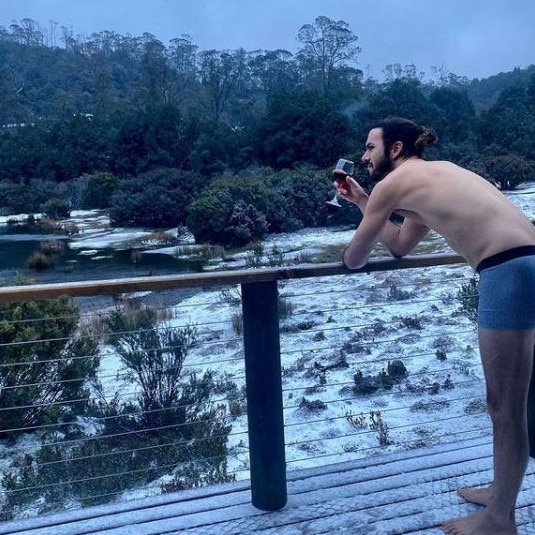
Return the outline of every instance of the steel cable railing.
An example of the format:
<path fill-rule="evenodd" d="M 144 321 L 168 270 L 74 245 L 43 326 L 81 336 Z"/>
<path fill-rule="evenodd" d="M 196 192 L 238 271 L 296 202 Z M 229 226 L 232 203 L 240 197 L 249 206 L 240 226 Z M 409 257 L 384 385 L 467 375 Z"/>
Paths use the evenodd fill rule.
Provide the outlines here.
<path fill-rule="evenodd" d="M 10 448 L 11 466 L 4 471 L 4 518 L 15 516 L 37 500 L 46 500 L 46 510 L 79 500 L 86 504 L 97 503 L 107 497 L 111 499 L 140 486 L 153 487 L 158 478 L 166 476 L 157 486 L 160 491 L 199 485 L 205 480 L 227 480 L 235 477 L 230 469 L 217 476 L 218 466 L 226 466 L 226 445 L 232 432 L 224 425 L 228 417 L 219 409 L 229 401 L 222 395 L 195 401 L 196 392 L 218 390 L 211 378 L 204 380 L 202 376 L 196 381 L 185 385 L 191 395 L 160 409 L 139 410 L 140 391 L 145 386 L 141 379 L 130 392 L 121 397 L 122 408 L 115 414 L 99 411 L 98 403 L 109 404 L 114 398 L 114 392 L 96 394 L 86 391 L 84 397 L 70 395 L 69 399 L 49 399 L 45 402 L 17 403 L 15 407 L 0 407 L 0 417 L 14 410 L 21 414 L 38 411 L 57 412 L 72 411 L 78 404 L 91 405 L 83 413 L 71 414 L 66 418 L 58 417 L 56 423 L 46 423 L 46 418 L 23 425 L 3 426 L 2 435 L 16 444 Z M 59 315 L 40 322 L 34 318 L 14 320 L 11 325 L 20 331 L 32 329 L 38 333 L 38 339 L 9 341 L 0 346 L 0 353 L 6 349 L 17 354 L 17 359 L 3 360 L 1 365 L 5 373 L 43 368 L 38 374 L 15 384 L 0 383 L 2 397 L 25 399 L 25 392 L 57 389 L 60 382 L 63 390 L 78 385 L 81 378 L 56 377 L 54 368 L 63 364 L 64 355 L 38 356 L 46 345 L 64 346 L 71 341 L 71 336 L 46 336 L 48 323 L 73 320 L 74 316 Z M 98 349 L 95 353 L 70 355 L 70 363 L 80 367 L 96 358 L 107 359 L 112 356 L 101 351 L 100 347 L 157 331 L 159 335 L 187 327 L 186 323 L 178 326 L 169 326 L 163 323 L 148 328 L 116 329 L 113 333 L 95 329 L 87 336 Z M 162 345 L 155 336 L 142 349 L 148 358 L 161 354 L 172 355 L 181 349 L 180 345 Z M 165 385 L 165 374 L 193 374 L 198 364 L 179 360 L 174 365 L 167 363 L 160 379 Z M 99 372 L 99 381 L 128 383 L 128 369 L 119 372 Z M 92 324 L 96 320 L 101 321 L 103 313 L 93 311 L 80 319 L 80 325 Z M 108 467 L 96 475 L 85 477 L 99 464 Z M 170 451 L 184 449 L 184 455 L 168 455 Z M 124 463 L 124 459 L 141 458 L 140 463 Z M 90 442 L 104 444 L 93 449 L 86 447 Z M 219 449 L 222 455 L 202 455 Z M 185 473 L 181 479 L 171 477 L 181 472 Z M 54 501 L 53 496 L 64 496 L 62 501 Z M 217 322 L 210 322 L 210 329 L 217 328 Z M 110 492 L 101 492 L 109 486 L 115 489 Z M 193 412 L 189 418 L 176 416 Z M 163 422 L 158 425 L 149 425 L 150 421 Z M 222 367 L 228 359 L 219 359 Z M 171 316 L 160 312 L 154 316 Z M 87 386 L 91 385 L 91 377 L 87 377 Z M 114 483 L 122 480 L 125 484 L 121 486 Z M 165 424 L 170 415 L 173 422 Z M 244 437 L 246 432 L 242 431 L 237 435 Z M 156 435 L 162 436 L 162 440 L 155 440 Z M 243 355 L 239 359 L 243 369 Z M 118 433 L 113 430 L 123 427 Z"/>
<path fill-rule="evenodd" d="M 342 307 L 336 306 L 337 295 L 344 297 L 348 289 L 335 290 L 329 306 L 321 308 L 322 316 L 300 329 L 291 329 L 282 321 L 281 339 L 285 404 L 287 459 L 290 469 L 313 466 L 327 457 L 346 458 L 345 449 L 350 448 L 352 458 L 366 455 L 374 449 L 392 450 L 454 439 L 452 428 L 464 427 L 468 435 L 487 434 L 490 430 L 484 405 L 484 389 L 480 364 L 477 358 L 475 325 L 462 314 L 458 293 L 472 273 L 467 268 L 444 284 L 444 279 L 423 280 L 430 277 L 414 273 L 412 282 L 405 280 L 392 292 L 393 277 L 385 281 L 374 278 L 374 292 L 379 286 L 398 298 L 387 299 L 377 293 L 372 304 L 364 293 L 371 281 L 361 284 L 355 292 L 364 303 L 356 302 Z M 394 359 L 401 359 L 409 371 L 404 381 L 384 389 L 377 379 Z M 347 419 L 348 411 L 360 416 L 366 429 L 358 434 L 362 439 L 367 434 L 371 439 L 357 446 L 348 443 L 359 440 Z M 353 376 L 361 368 L 374 384 L 367 395 L 360 392 Z M 313 297 L 317 304 L 319 292 L 304 291 L 300 293 L 285 286 L 282 293 L 286 297 L 298 300 Z M 303 305 L 297 313 L 295 305 L 289 323 L 297 324 L 312 315 Z M 382 415 L 383 434 L 369 427 L 368 417 L 374 412 Z M 371 307 L 381 312 L 380 322 L 359 317 Z M 472 427 L 477 413 L 465 414 L 475 398 L 479 401 L 477 412 L 481 417 L 477 428 Z M 408 320 L 404 326 L 401 307 L 415 312 L 413 330 Z M 455 415 L 448 417 L 442 413 L 454 404 L 460 406 Z M 439 421 L 417 417 L 429 413 L 434 407 Z M 287 386 L 287 377 L 302 375 L 300 383 Z M 336 443 L 332 453 L 324 452 L 326 442 Z M 301 423 L 293 413 L 310 413 Z M 447 325 L 447 333 L 437 332 L 437 326 Z M 371 400 L 381 398 L 381 406 L 375 406 Z M 392 408 L 393 404 L 399 405 L 402 396 L 406 405 Z M 310 451 L 303 455 L 302 446 L 310 446 Z M 396 413 L 403 415 L 403 422 L 397 422 Z M 331 316 L 335 321 L 325 322 L 326 316 Z M 342 334 L 333 344 L 332 337 Z M 413 438 L 401 439 L 411 433 Z M 462 349 L 461 340 L 467 345 Z M 420 350 L 428 345 L 428 351 Z"/>
<path fill-rule="evenodd" d="M 146 307 L 137 297 L 135 306 L 125 300 L 101 310 L 94 306 L 72 315 L 61 313 L 49 318 L 20 318 L 3 311 L 0 328 L 41 333 L 35 338 L 0 338 L 0 353 L 11 357 L 0 361 L 0 393 L 5 400 L 19 394 L 18 402 L 0 407 L 0 421 L 11 411 L 28 412 L 34 419 L 2 428 L 4 518 L 15 517 L 30 506 L 47 511 L 82 503 L 87 505 L 252 476 L 247 413 L 251 408 L 245 392 L 247 380 L 243 340 L 244 318 L 235 281 L 223 295 L 219 288 L 200 290 L 172 306 Z M 285 269 L 257 275 L 280 280 L 279 316 L 287 464 L 290 469 L 371 454 L 376 451 L 391 451 L 464 436 L 458 425 L 462 408 L 474 399 L 474 390 L 481 387 L 480 369 L 461 341 L 474 340 L 475 332 L 468 319 L 451 320 L 459 285 L 467 280 L 463 270 L 437 267 L 444 281 L 413 269 L 414 277 L 386 276 L 382 270 L 348 275 L 331 266 L 326 274 L 288 275 Z M 409 372 L 393 384 L 381 383 L 370 394 L 361 394 L 355 376 L 386 378 L 391 360 L 402 360 Z M 3 380 L 4 375 L 48 366 L 54 369 L 15 383 Z M 32 402 L 26 393 L 58 389 L 54 397 Z M 76 324 L 70 332 L 60 333 L 61 322 Z M 437 324 L 449 323 L 447 336 L 437 331 Z M 482 420 L 476 432 L 485 432 L 484 411 L 479 407 Z M 443 388 L 448 376 L 456 388 Z M 428 417 L 434 405 L 437 418 Z M 86 345 L 73 350 L 75 341 Z M 45 352 L 47 347 L 54 347 L 55 354 Z M 455 404 L 454 414 L 447 412 Z"/>

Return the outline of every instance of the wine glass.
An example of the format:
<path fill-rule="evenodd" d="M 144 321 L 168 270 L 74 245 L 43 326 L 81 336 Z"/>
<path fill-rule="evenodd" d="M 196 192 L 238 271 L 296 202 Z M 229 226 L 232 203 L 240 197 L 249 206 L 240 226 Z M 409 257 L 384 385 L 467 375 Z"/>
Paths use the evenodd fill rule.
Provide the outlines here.
<path fill-rule="evenodd" d="M 343 187 L 347 187 L 346 177 L 353 175 L 354 171 L 354 162 L 342 158 L 338 160 L 333 172 L 336 182 Z M 339 194 L 335 193 L 333 198 L 326 203 L 329 205 L 340 208 L 341 206 L 338 200 L 338 195 Z"/>

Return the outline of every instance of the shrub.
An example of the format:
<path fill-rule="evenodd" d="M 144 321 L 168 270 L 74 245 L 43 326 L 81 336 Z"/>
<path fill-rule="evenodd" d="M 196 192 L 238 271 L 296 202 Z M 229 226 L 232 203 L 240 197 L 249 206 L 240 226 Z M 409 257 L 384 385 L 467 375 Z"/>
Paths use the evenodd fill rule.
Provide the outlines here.
<path fill-rule="evenodd" d="M 78 324 L 78 308 L 72 299 L 60 298 L 42 301 L 0 305 L 0 385 L 0 406 L 5 407 L 0 413 L 0 427 L 2 436 L 15 436 L 26 430 L 32 430 L 44 423 L 53 423 L 74 413 L 80 413 L 87 406 L 86 382 L 95 375 L 99 360 L 96 356 L 96 342 L 82 335 L 75 335 Z"/>
<path fill-rule="evenodd" d="M 364 395 L 373 393 L 382 388 L 386 390 L 392 389 L 394 385 L 398 384 L 407 377 L 408 373 L 406 368 L 401 360 L 395 360 L 388 363 L 387 371 L 382 370 L 382 371 L 375 375 L 365 375 L 359 368 L 353 377 L 354 383 L 353 392 L 358 395 Z"/>
<path fill-rule="evenodd" d="M 38 271 L 43 271 L 50 268 L 54 267 L 55 263 L 55 257 L 44 252 L 40 251 L 35 251 L 28 257 L 27 262 L 28 266 Z"/>
<path fill-rule="evenodd" d="M 36 213 L 41 211 L 43 204 L 50 199 L 63 197 L 61 190 L 61 186 L 56 182 L 36 179 L 32 179 L 31 181 L 27 182 L 14 183 L 10 181 L 4 181 L 0 182 L 0 196 L 2 208 L 8 213 L 14 214 L 25 213 Z"/>
<path fill-rule="evenodd" d="M 411 298 L 413 294 L 409 291 L 405 290 L 398 285 L 392 284 L 389 289 L 388 296 L 388 300 L 398 301 L 403 300 L 407 300 Z"/>
<path fill-rule="evenodd" d="M 389 429 L 387 424 L 383 419 L 380 411 L 370 411 L 370 428 L 375 430 L 378 442 L 380 446 L 386 446 L 391 443 L 389 435 Z"/>
<path fill-rule="evenodd" d="M 484 165 L 486 170 L 492 181 L 498 185 L 501 190 L 514 190 L 521 184 L 533 180 L 535 173 L 535 164 L 534 162 L 516 154 L 501 155 L 488 157 L 484 159 Z"/>
<path fill-rule="evenodd" d="M 241 286 L 235 286 L 233 287 L 226 287 L 221 290 L 219 294 L 219 299 L 224 303 L 231 305 L 239 305 L 241 302 Z"/>
<path fill-rule="evenodd" d="M 108 336 L 107 342 L 113 345 L 120 343 L 120 337 L 138 329 L 147 329 L 152 327 L 158 320 L 159 314 L 156 309 L 142 306 L 135 300 L 130 300 L 125 302 L 122 306 L 116 306 L 103 320 L 105 330 Z"/>
<path fill-rule="evenodd" d="M 447 354 L 444 350 L 438 349 L 435 351 L 435 355 L 438 361 L 443 361 L 447 360 Z"/>
<path fill-rule="evenodd" d="M 265 223 L 270 232 L 293 232 L 305 227 L 314 227 L 327 224 L 329 217 L 325 202 L 333 193 L 332 183 L 327 171 L 315 169 L 283 170 L 279 172 L 264 169 L 253 171 L 249 170 L 241 175 L 216 179 L 207 187 L 200 194 L 189 206 L 188 226 L 198 242 L 207 242 L 225 244 L 235 244 L 249 236 L 252 242 L 266 232 Z M 268 261 L 278 265 L 282 258 L 276 252 Z M 357 209 L 353 207 L 354 216 L 351 222 L 357 222 L 361 219 Z"/>
<path fill-rule="evenodd" d="M 190 172 L 167 168 L 159 168 L 139 175 L 133 179 L 120 183 L 110 200 L 110 216 L 114 223 L 119 225 L 140 226 L 151 228 L 167 228 L 185 224 L 187 216 L 186 207 L 197 194 L 201 186 L 200 177 Z"/>
<path fill-rule="evenodd" d="M 59 254 L 64 251 L 65 247 L 64 241 L 56 240 L 48 240 L 40 242 L 39 247 L 40 247 L 40 251 L 47 255 L 54 255 Z"/>
<path fill-rule="evenodd" d="M 150 482 L 169 473 L 173 473 L 173 483 L 161 488 L 165 492 L 234 480 L 233 475 L 227 474 L 226 443 L 230 427 L 225 425 L 221 416 L 225 412 L 219 407 L 199 411 L 185 426 L 196 431 L 191 439 L 181 437 L 180 426 L 173 429 L 163 429 L 158 433 L 145 429 L 136 418 L 131 406 L 121 404 L 116 400 L 94 409 L 94 414 L 102 419 L 104 425 L 97 435 L 86 437 L 79 431 L 63 438 L 58 436 L 54 443 L 43 443 L 40 449 L 32 455 L 23 455 L 15 461 L 10 470 L 6 470 L 2 480 L 5 496 L 2 511 L 2 518 L 7 519 L 13 516 L 18 509 L 25 510 L 31 502 L 41 512 L 68 506 L 74 501 L 79 502 L 85 507 L 112 501 L 124 491 Z M 202 409 L 202 404 L 196 408 Z"/>
<path fill-rule="evenodd" d="M 242 176 L 244 177 L 221 178 L 215 181 L 201 192 L 199 196 L 188 206 L 188 213 L 187 226 L 195 237 L 196 241 L 201 243 L 205 242 L 225 245 L 249 243 L 244 240 L 248 237 L 249 241 L 254 241 L 263 236 L 267 230 L 265 216 L 270 195 L 265 183 L 254 176 Z"/>
<path fill-rule="evenodd" d="M 460 302 L 461 306 L 461 311 L 473 322 L 477 321 L 478 309 L 478 282 L 476 276 L 472 277 L 466 282 L 462 284 L 457 294 L 457 298 Z"/>
<path fill-rule="evenodd" d="M 232 328 L 236 335 L 241 336 L 243 333 L 243 315 L 241 312 L 237 312 L 232 315 Z"/>
<path fill-rule="evenodd" d="M 265 216 L 261 213 L 251 204 L 246 205 L 243 201 L 238 201 L 234 206 L 228 221 L 228 225 L 224 230 L 224 241 L 226 245 L 235 246 L 242 246 L 256 240 L 264 237 L 268 229 L 268 225 Z"/>
<path fill-rule="evenodd" d="M 83 175 L 78 180 L 82 183 L 80 197 L 80 207 L 84 209 L 103 209 L 109 207 L 111 198 L 118 188 L 120 184 L 119 179 L 110 173 L 103 172 L 99 172 L 89 175 Z"/>
<path fill-rule="evenodd" d="M 189 351 L 196 344 L 197 330 L 193 325 L 180 328 L 157 324 L 153 316 L 147 312 L 139 316 L 143 329 L 136 325 L 136 330 L 117 333 L 113 344 L 126 369 L 129 380 L 140 387 L 136 402 L 144 417 L 133 425 L 152 443 L 166 445 L 158 447 L 163 467 L 151 478 L 169 469 L 163 469 L 171 463 L 189 462 L 176 468 L 176 481 L 182 481 L 181 485 L 190 484 L 191 474 L 195 473 L 195 485 L 214 480 L 226 481 L 226 445 L 230 428 L 224 422 L 225 409 L 221 407 L 212 407 L 209 402 L 211 392 L 214 387 L 213 374 L 208 371 L 200 379 L 194 374 L 190 375 L 188 382 L 184 382 L 181 377 L 184 362 Z M 145 465 L 155 465 L 154 459 L 145 459 Z"/>
<path fill-rule="evenodd" d="M 346 411 L 345 417 L 348 422 L 352 426 L 358 429 L 366 429 L 368 425 L 366 422 L 366 417 L 363 412 L 358 415 L 355 414 L 351 411 Z"/>
<path fill-rule="evenodd" d="M 284 253 L 279 247 L 275 245 L 266 254 L 268 261 L 268 265 L 271 267 L 282 267 L 284 264 Z"/>
<path fill-rule="evenodd" d="M 49 217 L 44 217 L 39 219 L 37 224 L 40 229 L 45 232 L 54 233 L 59 233 L 63 232 L 63 229 L 60 223 L 59 224 L 56 220 Z"/>
<path fill-rule="evenodd" d="M 143 413 L 147 427 L 156 427 L 164 425 L 173 425 L 178 421 L 182 424 L 186 417 L 185 412 L 190 410 L 188 400 L 199 394 L 181 386 L 180 380 L 183 364 L 187 354 L 195 343 L 197 335 L 196 328 L 192 326 L 177 328 L 150 324 L 135 330 L 121 332 L 114 340 L 113 344 L 127 371 L 127 379 L 139 387 L 138 404 Z M 208 389 L 210 384 L 204 385 L 199 384 L 199 388 Z"/>
<path fill-rule="evenodd" d="M 211 405 L 210 396 L 215 387 L 212 373 L 208 371 L 201 378 L 192 373 L 186 380 L 182 376 L 182 365 L 197 336 L 194 327 L 179 328 L 159 327 L 158 314 L 136 305 L 129 305 L 124 310 L 117 308 L 105 324 L 113 336 L 110 340 L 120 356 L 131 381 L 137 384 L 139 394 L 132 402 L 123 402 L 116 396 L 110 401 L 93 402 L 88 408 L 87 414 L 98 419 L 97 433 L 90 437 L 84 436 L 84 422 L 65 436 L 54 436 L 55 443 L 44 443 L 30 460 L 20 457 L 2 479 L 7 501 L 3 510 L 4 519 L 18 508 L 26 509 L 29 502 L 43 511 L 52 504 L 57 508 L 79 500 L 84 505 L 95 505 L 113 500 L 125 490 L 149 483 L 165 475 L 172 475 L 172 481 L 161 487 L 163 492 L 234 480 L 234 476 L 227 473 L 227 442 L 231 427 L 226 424 L 226 407 Z M 234 393 L 233 401 L 240 401 L 239 393 Z"/>
<path fill-rule="evenodd" d="M 49 269 L 54 267 L 57 258 L 63 251 L 65 247 L 64 242 L 57 240 L 48 240 L 40 243 L 40 250 L 34 252 L 28 257 L 27 262 L 29 267 L 38 271 Z"/>
<path fill-rule="evenodd" d="M 270 197 L 266 215 L 271 232 L 294 232 L 302 228 L 309 228 L 326 225 L 329 220 L 329 213 L 325 201 L 333 196 L 332 180 L 328 176 L 328 170 L 308 169 L 286 170 L 271 174 L 266 179 L 269 186 Z"/>
<path fill-rule="evenodd" d="M 263 243 L 259 241 L 254 243 L 252 247 L 247 251 L 245 261 L 247 268 L 260 268 L 263 264 L 264 252 L 264 248 Z"/>
<path fill-rule="evenodd" d="M 400 318 L 402 325 L 409 329 L 416 330 L 422 330 L 423 328 L 421 317 L 420 317 L 416 315 L 412 316 L 406 316 L 400 317 Z"/>
<path fill-rule="evenodd" d="M 388 363 L 387 368 L 388 375 L 395 379 L 395 380 L 399 381 L 407 376 L 408 374 L 407 370 L 404 364 L 401 360 L 394 360 Z"/>
<path fill-rule="evenodd" d="M 354 375 L 353 379 L 355 384 L 353 388 L 355 394 L 359 394 L 363 395 L 370 394 L 376 392 L 380 388 L 380 384 L 377 378 L 369 376 L 364 376 L 362 372 L 359 369 Z"/>
<path fill-rule="evenodd" d="M 71 206 L 69 201 L 65 199 L 57 198 L 51 198 L 44 203 L 41 207 L 41 209 L 46 216 L 52 219 L 62 219 L 70 217 Z"/>
<path fill-rule="evenodd" d="M 299 407 L 304 410 L 308 412 L 315 412 L 325 410 L 327 409 L 327 404 L 322 401 L 318 399 L 312 401 L 307 399 L 303 397 L 300 402 Z"/>

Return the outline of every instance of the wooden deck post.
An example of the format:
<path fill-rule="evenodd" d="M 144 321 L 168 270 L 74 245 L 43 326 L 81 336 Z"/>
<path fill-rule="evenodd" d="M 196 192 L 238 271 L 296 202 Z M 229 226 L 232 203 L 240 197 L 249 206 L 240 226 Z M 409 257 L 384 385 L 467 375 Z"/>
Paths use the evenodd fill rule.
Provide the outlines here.
<path fill-rule="evenodd" d="M 282 389 L 279 330 L 277 281 L 242 284 L 242 301 L 247 402 L 251 486 L 252 502 L 255 507 L 267 511 L 279 510 L 286 505 L 287 496 Z"/>

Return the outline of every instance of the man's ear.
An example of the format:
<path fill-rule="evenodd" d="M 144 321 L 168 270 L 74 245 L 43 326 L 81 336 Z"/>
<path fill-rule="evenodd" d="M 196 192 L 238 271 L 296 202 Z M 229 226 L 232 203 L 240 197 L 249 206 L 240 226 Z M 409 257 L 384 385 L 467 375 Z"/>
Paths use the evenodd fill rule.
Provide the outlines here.
<path fill-rule="evenodd" d="M 394 160 L 398 157 L 399 157 L 403 149 L 403 143 L 400 141 L 395 141 L 392 145 L 390 151 L 390 156 L 392 160 Z"/>

